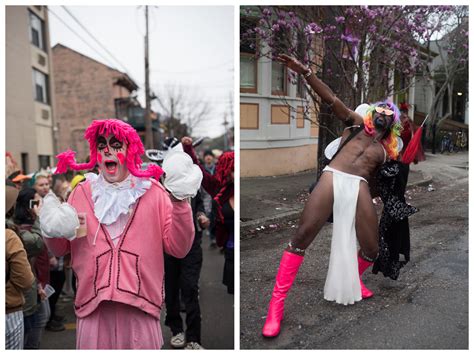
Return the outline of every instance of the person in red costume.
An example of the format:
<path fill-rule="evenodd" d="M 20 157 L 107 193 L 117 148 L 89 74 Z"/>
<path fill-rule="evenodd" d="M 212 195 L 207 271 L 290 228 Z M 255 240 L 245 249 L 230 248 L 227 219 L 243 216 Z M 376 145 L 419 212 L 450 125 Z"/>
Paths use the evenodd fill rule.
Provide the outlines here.
<path fill-rule="evenodd" d="M 160 313 L 164 303 L 164 253 L 180 258 L 184 257 L 190 249 L 194 239 L 194 225 L 190 206 L 187 201 L 176 198 L 176 192 L 170 193 L 158 180 L 164 172 L 160 167 L 152 164 L 145 170 L 141 170 L 141 156 L 144 152 L 144 147 L 136 131 L 127 123 L 114 119 L 94 120 L 86 130 L 85 137 L 89 141 L 91 161 L 78 165 L 71 150 L 58 155 L 57 174 L 64 173 L 69 169 L 78 170 L 93 169 L 97 163 L 100 171 L 98 175 L 91 173 L 85 174 L 86 180 L 79 183 L 69 197 L 67 203 L 62 203 L 51 193 L 45 196 L 40 215 L 41 226 L 47 245 L 57 257 L 71 253 L 72 267 L 77 278 L 77 292 L 74 306 L 77 318 L 76 345 L 78 349 L 160 349 L 163 343 L 160 322 Z M 186 153 L 175 153 L 174 158 L 186 158 L 192 168 L 192 163 Z M 164 183 L 175 176 L 172 168 L 166 171 Z"/>
<path fill-rule="evenodd" d="M 410 105 L 404 102 L 399 105 L 400 111 L 400 117 L 403 128 L 402 133 L 401 131 L 400 137 L 403 142 L 403 146 L 402 150 L 399 155 L 400 159 L 402 157 L 415 132 L 417 127 L 413 121 L 408 114 L 410 107 Z M 420 145 L 419 149 L 416 154 L 416 157 L 413 163 L 417 164 L 417 163 L 425 160 L 424 152 L 422 146 Z"/>
<path fill-rule="evenodd" d="M 234 294 L 234 152 L 225 152 L 219 157 L 214 175 L 209 174 L 203 165 L 201 165 L 194 151 L 192 144 L 192 138 L 183 136 L 182 141 L 184 151 L 189 154 L 195 164 L 198 164 L 203 174 L 202 187 L 212 196 L 217 208 L 216 225 L 216 242 L 219 247 L 223 247 L 225 259 L 223 278 L 223 284 L 227 286 L 227 290 L 229 294 Z"/>

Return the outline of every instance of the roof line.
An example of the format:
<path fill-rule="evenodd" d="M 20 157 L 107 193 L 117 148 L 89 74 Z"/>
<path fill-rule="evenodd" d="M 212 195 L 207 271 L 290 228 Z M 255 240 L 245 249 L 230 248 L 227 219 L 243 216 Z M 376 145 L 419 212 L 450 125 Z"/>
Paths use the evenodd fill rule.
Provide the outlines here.
<path fill-rule="evenodd" d="M 135 85 L 138 90 L 139 85 L 134 82 L 132 78 L 130 78 L 128 74 L 119 70 L 115 68 L 113 68 L 99 61 L 79 52 L 59 42 L 53 46 L 52 49 L 53 50 L 58 47 L 62 47 L 89 60 L 101 65 L 104 66 L 110 70 L 114 71 L 126 77 L 129 81 Z"/>

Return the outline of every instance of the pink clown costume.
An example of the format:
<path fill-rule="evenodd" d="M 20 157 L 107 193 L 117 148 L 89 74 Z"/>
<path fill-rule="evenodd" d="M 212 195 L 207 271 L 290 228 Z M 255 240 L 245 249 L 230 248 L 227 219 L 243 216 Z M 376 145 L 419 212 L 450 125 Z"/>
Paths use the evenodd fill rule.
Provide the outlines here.
<path fill-rule="evenodd" d="M 144 149 L 138 134 L 130 125 L 116 119 L 94 120 L 84 134 L 90 145 L 90 163 L 77 164 L 72 151 L 59 154 L 56 173 L 64 173 L 69 168 L 76 170 L 92 169 L 98 161 L 101 174 L 86 174 L 86 180 L 76 187 L 65 204 L 60 205 L 51 194 L 46 196 L 40 218 L 46 243 L 51 251 L 57 256 L 71 253 L 72 267 L 77 278 L 77 292 L 74 305 L 77 318 L 77 328 L 76 345 L 78 349 L 159 349 L 163 344 L 160 323 L 160 313 L 164 300 L 164 252 L 179 258 L 187 254 L 193 242 L 194 230 L 191 208 L 187 202 L 173 199 L 158 180 L 163 172 L 159 166 L 150 165 L 147 170 L 140 170 L 141 159 Z M 73 236 L 70 229 L 55 222 L 63 214 L 72 220 L 85 215 L 86 231 L 85 236 Z M 104 177 L 117 171 L 125 171 L 126 178 L 111 183 Z M 109 162 L 108 167 L 100 164 L 105 157 Z"/>

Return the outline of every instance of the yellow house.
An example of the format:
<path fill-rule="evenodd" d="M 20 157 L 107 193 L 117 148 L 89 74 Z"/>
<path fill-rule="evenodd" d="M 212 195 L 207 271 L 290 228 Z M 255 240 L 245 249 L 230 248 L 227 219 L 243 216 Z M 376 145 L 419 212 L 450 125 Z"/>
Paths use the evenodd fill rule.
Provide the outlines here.
<path fill-rule="evenodd" d="M 261 46 L 264 52 L 266 44 L 257 40 L 251 45 L 241 40 L 240 52 L 240 177 L 271 176 L 289 174 L 316 168 L 317 164 L 318 136 L 318 127 L 312 123 L 316 121 L 315 109 L 311 109 L 312 101 L 308 99 L 302 77 L 298 79 L 295 85 L 288 80 L 288 73 L 286 67 L 277 62 L 263 57 L 255 60 L 255 46 Z M 241 18 L 241 36 L 253 24 L 252 19 Z"/>

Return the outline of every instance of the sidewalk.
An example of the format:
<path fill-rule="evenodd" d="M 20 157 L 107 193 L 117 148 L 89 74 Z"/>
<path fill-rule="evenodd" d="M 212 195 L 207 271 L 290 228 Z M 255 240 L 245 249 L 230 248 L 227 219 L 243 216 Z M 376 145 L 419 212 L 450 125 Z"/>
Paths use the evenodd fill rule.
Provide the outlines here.
<path fill-rule="evenodd" d="M 316 175 L 316 170 L 310 170 L 297 174 L 280 176 L 249 178 L 242 178 L 240 182 L 240 209 L 241 229 L 242 235 L 246 231 L 253 228 L 264 226 L 274 223 L 296 218 L 300 215 L 309 194 L 309 186 L 315 181 Z M 428 155 L 426 161 L 417 165 L 411 165 L 407 189 L 416 186 L 427 185 L 432 182 L 432 175 L 419 168 L 421 165 L 428 164 L 430 160 L 437 160 L 437 156 Z"/>

